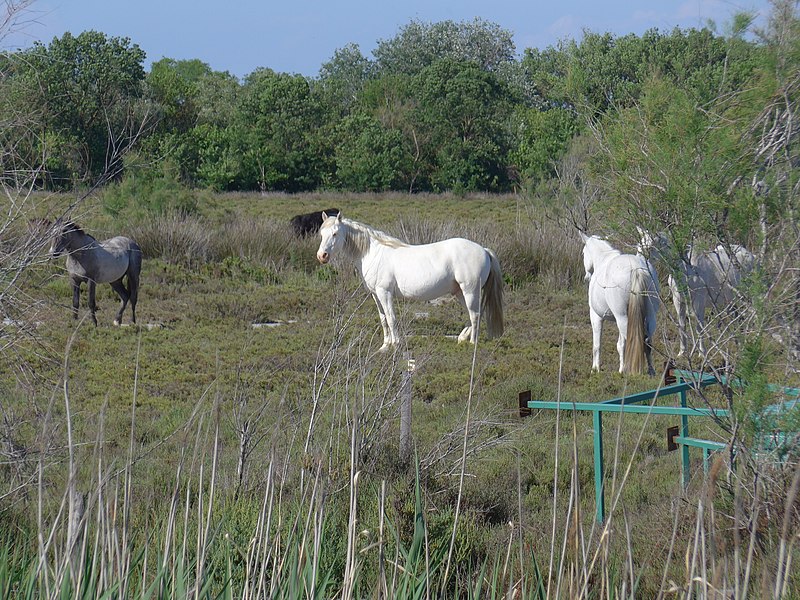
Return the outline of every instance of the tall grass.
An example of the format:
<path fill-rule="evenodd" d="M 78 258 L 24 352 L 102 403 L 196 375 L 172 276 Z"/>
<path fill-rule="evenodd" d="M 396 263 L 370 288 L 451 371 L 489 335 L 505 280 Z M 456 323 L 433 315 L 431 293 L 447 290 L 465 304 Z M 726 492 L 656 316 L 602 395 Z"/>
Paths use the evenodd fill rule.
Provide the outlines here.
<path fill-rule="evenodd" d="M 307 271 L 313 266 L 315 239 L 302 240 L 295 237 L 286 223 L 264 218 L 237 220 L 218 225 L 201 216 L 170 213 L 154 217 L 132 228 L 131 235 L 139 244 L 146 258 L 161 258 L 169 262 L 184 264 L 191 267 L 210 262 L 219 262 L 227 258 L 235 258 L 262 265 L 268 265 L 277 270 L 283 270 L 289 267 Z"/>
<path fill-rule="evenodd" d="M 136 443 L 138 375 L 134 380 L 131 396 L 129 445 L 125 462 L 112 462 L 107 455 L 102 417 L 94 441 L 66 436 L 67 474 L 58 478 L 45 456 L 39 461 L 37 526 L 32 538 L 9 531 L 0 544 L 0 598 L 345 598 L 604 598 L 608 597 L 789 598 L 797 594 L 799 469 L 796 462 L 776 463 L 771 458 L 743 455 L 732 464 L 719 454 L 705 482 L 671 510 L 672 532 L 652 536 L 669 545 L 653 559 L 635 554 L 630 514 L 620 502 L 622 491 L 635 476 L 637 458 L 614 452 L 608 516 L 604 524 L 595 522 L 582 492 L 579 470 L 579 424 L 571 410 L 558 413 L 563 435 L 570 437 L 569 453 L 556 453 L 553 460 L 553 510 L 545 545 L 534 543 L 520 503 L 516 518 L 507 525 L 503 546 L 477 560 L 450 561 L 469 524 L 452 514 L 437 526 L 436 517 L 443 512 L 419 468 L 405 474 L 409 485 L 406 498 L 391 498 L 403 486 L 374 475 L 376 453 L 397 450 L 389 435 L 388 416 L 396 410 L 402 361 L 396 354 L 377 361 L 367 353 L 369 335 L 357 327 L 347 289 L 340 289 L 339 308 L 322 336 L 314 368 L 311 410 L 287 415 L 289 447 L 274 440 L 259 467 L 263 476 L 241 495 L 223 484 L 232 477 L 221 450 L 227 441 L 224 390 L 216 381 L 198 396 L 193 415 L 174 432 L 180 450 L 169 495 L 152 515 L 142 515 L 138 478 L 147 467 L 147 450 Z M 69 346 L 62 385 L 42 423 L 46 434 L 55 435 L 57 413 L 72 432 Z M 468 455 L 470 415 L 463 431 L 464 460 Z M 558 478 L 565 462 L 569 478 Z M 92 466 L 79 473 L 78 462 Z"/>
<path fill-rule="evenodd" d="M 154 217 L 133 228 L 131 234 L 141 247 L 146 258 L 158 257 L 168 261 L 194 265 L 234 256 L 281 270 L 290 267 L 308 271 L 313 267 L 315 250 L 319 240 L 315 235 L 305 239 L 297 239 L 285 222 L 267 218 L 239 219 L 218 225 L 201 216 L 171 213 Z M 583 276 L 579 238 L 567 234 L 554 224 L 546 221 L 515 227 L 510 235 L 507 227 L 489 222 L 476 223 L 466 227 L 453 221 L 439 221 L 412 216 L 387 225 L 390 232 L 413 244 L 423 244 L 453 237 L 465 237 L 492 249 L 499 258 L 506 281 L 513 285 L 525 285 L 535 280 L 550 286 L 566 288 L 581 281 Z"/>

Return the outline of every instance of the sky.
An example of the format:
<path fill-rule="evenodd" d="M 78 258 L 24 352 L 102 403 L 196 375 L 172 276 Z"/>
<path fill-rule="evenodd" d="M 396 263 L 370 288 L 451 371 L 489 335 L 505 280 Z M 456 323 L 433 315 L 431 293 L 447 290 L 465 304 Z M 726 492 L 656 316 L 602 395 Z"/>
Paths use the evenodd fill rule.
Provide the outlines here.
<path fill-rule="evenodd" d="M 721 34 L 733 14 L 746 10 L 757 13 L 762 24 L 771 9 L 767 0 L 415 0 L 39 0 L 33 0 L 12 32 L 8 28 L 0 38 L 0 50 L 14 50 L 31 46 L 36 40 L 46 44 L 68 31 L 75 35 L 87 30 L 97 30 L 111 37 L 127 37 L 147 54 L 145 67 L 165 57 L 178 60 L 199 59 L 216 71 L 227 71 L 240 78 L 263 66 L 281 72 L 315 76 L 336 50 L 354 42 L 368 58 L 378 41 L 394 37 L 408 22 L 471 21 L 479 17 L 512 32 L 518 55 L 528 48 L 545 49 L 563 39 L 581 40 L 583 30 L 619 35 L 643 33 L 652 27 L 667 33 L 674 28 L 702 27 L 713 21 Z M 3 0 L 4 9 L 11 0 Z"/>

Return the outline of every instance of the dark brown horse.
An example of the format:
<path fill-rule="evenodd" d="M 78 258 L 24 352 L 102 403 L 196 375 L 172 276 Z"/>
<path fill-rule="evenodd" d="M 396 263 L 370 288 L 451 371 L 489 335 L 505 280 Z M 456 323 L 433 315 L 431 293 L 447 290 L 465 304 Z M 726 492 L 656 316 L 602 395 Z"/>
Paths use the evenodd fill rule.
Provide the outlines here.
<path fill-rule="evenodd" d="M 323 212 L 329 216 L 335 216 L 339 214 L 339 209 L 335 208 L 330 208 L 323 211 L 318 211 L 294 216 L 290 221 L 291 226 L 298 237 L 306 237 L 309 235 L 315 235 L 319 230 L 323 221 Z"/>

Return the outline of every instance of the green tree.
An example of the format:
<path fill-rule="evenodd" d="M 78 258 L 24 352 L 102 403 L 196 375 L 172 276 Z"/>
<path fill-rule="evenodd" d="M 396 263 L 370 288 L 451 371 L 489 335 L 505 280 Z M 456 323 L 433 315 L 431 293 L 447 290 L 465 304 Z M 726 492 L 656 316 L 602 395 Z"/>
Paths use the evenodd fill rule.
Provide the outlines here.
<path fill-rule="evenodd" d="M 408 187 L 408 177 L 411 170 L 411 158 L 404 148 L 404 140 L 401 131 L 397 129 L 386 128 L 373 116 L 362 113 L 356 113 L 345 118 L 336 131 L 339 142 L 336 147 L 336 175 L 340 185 L 347 189 L 355 191 L 384 191 L 394 189 L 403 189 Z"/>
<path fill-rule="evenodd" d="M 199 107 L 198 122 L 226 128 L 231 125 L 235 118 L 241 87 L 237 78 L 226 71 L 212 71 L 201 76 L 195 82 L 197 100 Z"/>
<path fill-rule="evenodd" d="M 634 224 L 656 231 L 670 229 L 678 247 L 704 236 L 718 238 L 730 230 L 731 215 L 748 211 L 746 200 L 731 191 L 732 184 L 747 168 L 740 142 L 740 131 L 731 126 L 722 115 L 699 107 L 690 93 L 661 78 L 655 78 L 644 85 L 642 95 L 636 106 L 609 115 L 602 125 L 602 146 L 606 151 L 597 155 L 593 171 L 606 192 L 597 209 L 613 222 L 624 224 L 629 239 L 635 239 Z"/>
<path fill-rule="evenodd" d="M 430 179 L 435 190 L 496 191 L 508 189 L 509 177 L 506 161 L 508 149 L 508 123 L 511 107 L 509 88 L 495 74 L 481 69 L 479 65 L 443 59 L 424 69 L 413 80 L 414 97 L 417 102 L 416 117 L 431 147 L 430 155 L 434 157 L 435 167 Z"/>
<path fill-rule="evenodd" d="M 708 29 L 676 29 L 667 34 L 652 29 L 640 37 L 633 34 L 617 37 L 609 33 L 586 33 L 580 42 L 569 40 L 543 50 L 527 49 L 522 62 L 525 72 L 546 104 L 586 109 L 592 114 L 606 113 L 612 107 L 629 107 L 640 97 L 643 84 L 653 76 L 658 76 L 689 92 L 698 102 L 708 102 L 720 95 L 740 88 L 752 71 L 758 49 L 754 44 L 743 40 L 739 29 L 730 37 L 718 36 Z"/>
<path fill-rule="evenodd" d="M 247 76 L 242 91 L 236 119 L 246 139 L 247 152 L 246 159 L 248 172 L 245 179 L 263 190 L 296 191 L 314 189 L 320 182 L 321 174 L 324 170 L 318 130 L 322 123 L 319 107 L 313 95 L 308 81 L 300 75 L 279 74 L 267 69 L 259 69 Z"/>
<path fill-rule="evenodd" d="M 517 176 L 521 181 L 533 184 L 546 180 L 554 176 L 556 160 L 565 154 L 573 137 L 579 129 L 578 117 L 572 110 L 555 107 L 545 110 L 535 108 L 517 107 L 514 114 L 513 125 L 516 142 L 509 154 L 509 159 L 517 170 Z"/>
<path fill-rule="evenodd" d="M 162 113 L 159 125 L 159 131 L 180 132 L 184 133 L 196 125 L 200 109 L 197 94 L 197 85 L 199 80 L 211 73 L 210 67 L 198 60 L 179 61 L 168 58 L 164 58 L 152 64 L 151 69 L 146 78 L 147 84 L 153 98 L 160 106 Z"/>
<path fill-rule="evenodd" d="M 44 128 L 51 143 L 59 142 L 49 148 L 54 177 L 77 181 L 93 181 L 110 173 L 117 173 L 121 167 L 121 155 L 142 130 L 142 124 L 152 118 L 146 105 L 141 102 L 145 73 L 143 68 L 144 52 L 127 38 L 107 37 L 99 32 L 87 31 L 76 37 L 68 33 L 45 46 L 38 42 L 22 56 L 17 75 L 24 78 L 28 100 L 42 106 L 45 117 Z"/>
<path fill-rule="evenodd" d="M 321 67 L 319 74 L 317 85 L 318 92 L 324 97 L 326 104 L 336 113 L 345 115 L 357 101 L 367 82 L 375 76 L 375 66 L 373 62 L 363 56 L 357 44 L 349 44 L 345 47 L 336 50 L 333 57 Z"/>
<path fill-rule="evenodd" d="M 462 62 L 472 62 L 485 71 L 497 71 L 501 66 L 514 60 L 515 50 L 512 33 L 493 23 L 477 18 L 470 22 L 456 22 L 448 20 L 435 23 L 426 23 L 414 20 L 402 28 L 394 38 L 379 41 L 373 53 L 375 57 L 378 71 L 381 75 L 402 73 L 415 74 L 439 60 L 446 59 Z"/>
<path fill-rule="evenodd" d="M 655 76 L 642 83 L 640 97 L 628 108 L 598 117 L 592 125 L 601 151 L 595 155 L 591 170 L 603 193 L 592 210 L 609 229 L 618 229 L 628 240 L 638 239 L 634 224 L 653 231 L 667 231 L 671 242 L 668 265 L 677 281 L 684 281 L 685 253 L 690 244 L 701 250 L 740 243 L 755 251 L 757 268 L 737 290 L 737 314 L 727 313 L 720 319 L 726 327 L 713 342 L 714 351 L 757 387 L 777 359 L 789 360 L 784 369 L 792 372 L 800 355 L 800 278 L 797 274 L 799 229 L 797 219 L 799 179 L 795 172 L 800 156 L 800 136 L 797 129 L 800 52 L 800 27 L 791 2 L 779 3 L 764 46 L 722 71 L 704 71 L 699 59 L 694 72 L 720 77 L 710 88 L 725 91 L 709 99 L 693 77 Z M 768 390 L 751 388 L 730 391 L 729 403 L 737 405 L 739 416 L 752 414 L 750 402 L 764 397 Z M 727 90 L 723 78 L 735 72 L 751 74 L 736 90 Z"/>

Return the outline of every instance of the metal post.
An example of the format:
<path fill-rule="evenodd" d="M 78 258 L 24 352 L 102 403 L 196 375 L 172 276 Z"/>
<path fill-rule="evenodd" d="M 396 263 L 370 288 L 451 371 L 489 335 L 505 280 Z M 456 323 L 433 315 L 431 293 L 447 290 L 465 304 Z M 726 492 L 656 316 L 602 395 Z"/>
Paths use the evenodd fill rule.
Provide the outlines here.
<path fill-rule="evenodd" d="M 690 479 L 690 468 L 689 447 L 685 444 L 681 444 L 682 481 L 684 490 L 688 487 Z M 681 415 L 681 437 L 689 437 L 688 420 L 688 416 L 684 414 L 685 415 Z M 687 408 L 686 391 L 680 391 L 680 396 L 681 408 Z"/>
<path fill-rule="evenodd" d="M 415 369 L 415 360 L 411 358 L 411 352 L 405 352 L 404 357 L 407 362 L 407 366 L 402 378 L 400 396 L 401 400 L 400 413 L 400 440 L 399 457 L 402 464 L 407 464 L 411 456 L 412 440 L 412 375 Z"/>
<path fill-rule="evenodd" d="M 601 524 L 604 520 L 605 512 L 604 485 L 603 481 L 604 475 L 603 441 L 602 432 L 602 413 L 598 410 L 593 410 L 594 440 L 594 471 L 597 521 Z"/>

